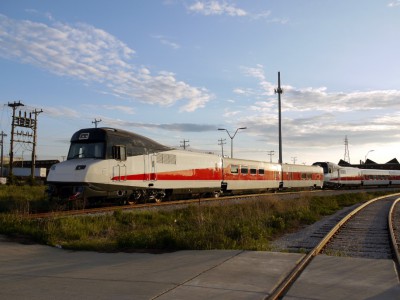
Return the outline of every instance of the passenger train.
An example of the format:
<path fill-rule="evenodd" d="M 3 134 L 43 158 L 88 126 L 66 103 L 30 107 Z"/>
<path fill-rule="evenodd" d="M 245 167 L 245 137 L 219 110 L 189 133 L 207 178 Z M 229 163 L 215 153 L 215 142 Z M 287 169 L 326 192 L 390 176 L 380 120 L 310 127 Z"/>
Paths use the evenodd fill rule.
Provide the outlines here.
<path fill-rule="evenodd" d="M 324 173 L 324 187 L 329 188 L 354 187 L 367 186 L 383 186 L 400 185 L 400 170 L 389 170 L 367 169 L 362 169 L 351 167 L 345 167 L 329 162 L 317 162 L 312 165 L 323 167 Z"/>
<path fill-rule="evenodd" d="M 91 128 L 77 131 L 72 137 L 67 160 L 56 164 L 51 167 L 47 179 L 50 197 L 64 201 L 80 201 L 87 203 L 102 201 L 117 201 L 123 203 L 131 203 L 153 201 L 157 202 L 197 195 L 212 195 L 217 197 L 222 194 L 230 194 L 294 188 L 322 188 L 324 183 L 323 167 L 316 165 L 312 166 L 288 164 L 280 164 L 261 161 L 230 158 L 226 158 L 216 155 L 176 149 L 162 145 L 146 137 L 119 129 L 109 128 Z"/>
<path fill-rule="evenodd" d="M 221 157 L 217 155 L 176 149 L 162 145 L 144 136 L 114 128 L 91 128 L 77 131 L 72 137 L 67 160 L 51 166 L 47 179 L 48 188 L 50 198 L 66 203 L 76 202 L 86 204 L 104 202 L 132 203 L 178 199 L 198 195 L 218 196 L 222 194 L 232 194 L 271 191 L 286 189 L 305 189 L 400 185 L 400 170 L 380 170 L 345 167 L 329 162 L 316 162 L 312 166 L 291 164 L 280 164 L 261 161 Z"/>

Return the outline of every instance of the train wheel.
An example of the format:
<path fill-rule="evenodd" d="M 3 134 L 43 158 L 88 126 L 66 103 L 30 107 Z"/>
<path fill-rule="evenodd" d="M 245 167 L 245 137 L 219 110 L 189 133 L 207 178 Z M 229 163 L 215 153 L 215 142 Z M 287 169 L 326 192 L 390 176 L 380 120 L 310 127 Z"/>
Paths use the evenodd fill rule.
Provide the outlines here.
<path fill-rule="evenodd" d="M 50 211 L 62 211 L 67 210 L 67 202 L 65 199 L 61 200 L 63 199 L 54 198 L 52 197 L 49 201 L 49 207 Z"/>
<path fill-rule="evenodd" d="M 163 191 L 157 191 L 159 192 L 155 192 L 152 197 L 156 204 L 157 203 L 161 203 L 164 199 L 166 195 L 167 194 Z"/>
<path fill-rule="evenodd" d="M 85 197 L 81 197 L 83 198 L 80 198 L 73 200 L 73 206 L 72 204 L 73 209 L 79 210 L 81 209 L 85 209 L 87 202 L 86 198 Z"/>
<path fill-rule="evenodd" d="M 132 195 L 131 193 L 126 201 L 126 202 L 128 205 L 132 205 L 137 204 L 142 197 L 143 194 L 142 193 L 140 190 L 136 190 L 132 192 Z"/>

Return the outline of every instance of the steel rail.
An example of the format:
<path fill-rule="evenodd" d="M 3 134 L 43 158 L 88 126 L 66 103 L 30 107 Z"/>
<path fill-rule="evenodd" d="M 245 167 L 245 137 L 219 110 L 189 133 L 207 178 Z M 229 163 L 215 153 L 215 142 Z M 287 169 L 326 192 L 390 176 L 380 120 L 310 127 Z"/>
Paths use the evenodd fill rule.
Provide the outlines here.
<path fill-rule="evenodd" d="M 394 222 L 394 210 L 397 203 L 400 203 L 400 197 L 393 202 L 393 203 L 390 209 L 388 217 L 388 224 L 390 235 L 392 250 L 393 250 L 396 263 L 397 273 L 397 274 L 400 281 L 400 252 L 398 244 L 400 245 L 400 241 L 397 241 L 396 234 L 395 236 L 393 224 Z"/>
<path fill-rule="evenodd" d="M 319 254 L 329 241 L 346 222 L 352 217 L 367 206 L 377 201 L 381 200 L 385 198 L 396 196 L 400 196 L 400 193 L 394 193 L 396 194 L 387 195 L 375 198 L 370 200 L 359 206 L 348 214 L 332 228 L 328 234 L 320 241 L 318 245 L 314 247 L 311 251 L 300 260 L 287 276 L 282 279 L 277 285 L 277 286 L 272 292 L 272 293 L 265 297 L 264 300 L 273 300 L 280 299 L 287 292 L 290 287 L 305 269 L 312 259 Z"/>

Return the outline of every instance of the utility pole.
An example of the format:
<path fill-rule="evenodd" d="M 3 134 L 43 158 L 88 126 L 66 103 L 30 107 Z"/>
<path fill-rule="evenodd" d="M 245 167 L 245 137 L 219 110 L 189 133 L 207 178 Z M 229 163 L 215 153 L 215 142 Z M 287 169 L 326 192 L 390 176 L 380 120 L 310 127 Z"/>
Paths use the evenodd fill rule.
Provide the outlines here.
<path fill-rule="evenodd" d="M 222 139 L 222 138 L 218 140 L 219 142 L 218 146 L 219 144 L 221 147 L 222 153 L 222 157 L 224 157 L 224 150 L 223 145 L 226 144 L 226 139 Z"/>
<path fill-rule="evenodd" d="M 279 159 L 278 163 L 282 165 L 283 162 L 282 157 L 282 139 L 281 112 L 281 95 L 283 92 L 283 90 L 281 88 L 280 76 L 280 72 L 278 72 L 278 88 L 274 90 L 276 91 L 274 92 L 278 94 L 278 99 L 279 117 L 278 115 L 279 123 Z M 281 189 L 283 186 L 283 173 L 281 173 L 281 180 L 279 185 Z"/>
<path fill-rule="evenodd" d="M 291 157 L 291 158 L 293 162 L 293 164 L 296 164 L 297 157 Z"/>
<path fill-rule="evenodd" d="M 278 101 L 279 117 L 278 115 L 279 121 L 279 163 L 282 164 L 282 139 L 281 113 L 281 95 L 283 92 L 282 88 L 281 90 L 280 72 L 278 72 L 278 87 L 279 88 L 275 89 L 275 93 L 278 94 Z"/>
<path fill-rule="evenodd" d="M 271 156 L 270 157 L 270 163 L 272 163 L 272 156 L 274 155 L 275 151 L 273 150 L 271 151 L 267 151 L 267 155 Z"/>
<path fill-rule="evenodd" d="M 20 106 L 25 106 L 20 101 L 16 102 L 14 100 L 14 103 L 8 103 L 8 106 L 12 108 L 13 111 L 12 116 L 11 132 L 10 143 L 10 150 L 9 155 L 10 159 L 9 164 L 9 177 L 12 177 L 13 175 L 13 156 L 14 134 L 16 125 L 15 124 L 15 114 L 16 108 Z"/>
<path fill-rule="evenodd" d="M 37 111 L 36 108 L 33 112 L 33 113 L 35 116 L 33 121 L 34 121 L 32 126 L 33 134 L 33 140 L 32 155 L 31 172 L 31 176 L 32 182 L 33 182 L 35 175 L 36 157 L 36 152 L 37 134 L 37 115 L 43 112 L 43 110 Z"/>
<path fill-rule="evenodd" d="M 103 120 L 99 119 L 98 121 L 95 117 L 95 120 L 91 122 L 94 124 L 95 124 L 95 128 L 97 128 L 97 124 L 101 122 Z"/>
<path fill-rule="evenodd" d="M 187 146 L 188 147 L 191 145 L 187 144 L 185 144 L 189 142 L 189 140 L 185 140 L 185 139 L 179 143 L 183 143 L 180 145 L 181 148 L 182 146 L 185 151 Z"/>
<path fill-rule="evenodd" d="M 1 169 L 0 173 L 0 177 L 3 177 L 3 153 L 4 137 L 8 136 L 2 131 L 0 135 L 1 139 L 1 156 L 0 169 Z"/>

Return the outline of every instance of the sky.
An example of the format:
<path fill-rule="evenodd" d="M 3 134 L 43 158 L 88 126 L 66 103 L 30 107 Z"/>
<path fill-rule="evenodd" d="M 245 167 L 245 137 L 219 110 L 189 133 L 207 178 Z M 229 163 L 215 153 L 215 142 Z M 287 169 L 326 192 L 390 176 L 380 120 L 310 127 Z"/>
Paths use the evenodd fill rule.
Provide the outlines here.
<path fill-rule="evenodd" d="M 347 136 L 350 163 L 359 163 L 367 158 L 382 164 L 400 155 L 400 0 L 206 0 L 122 0 L 106 1 L 102 0 L 66 1 L 0 0 L 0 130 L 8 135 L 4 139 L 4 154 L 8 157 L 11 133 L 12 110 L 8 104 L 21 101 L 21 111 L 44 111 L 38 114 L 37 159 L 65 159 L 72 134 L 80 129 L 98 126 L 119 128 L 146 136 L 165 145 L 182 149 L 185 140 L 187 150 L 229 155 L 233 141 L 233 157 L 277 162 L 279 157 L 278 118 L 278 71 L 281 79 L 283 163 L 311 164 L 316 161 L 337 162 L 345 156 L 345 140 Z M 14 156 L 28 160 L 31 154 L 31 144 L 15 143 Z"/>

